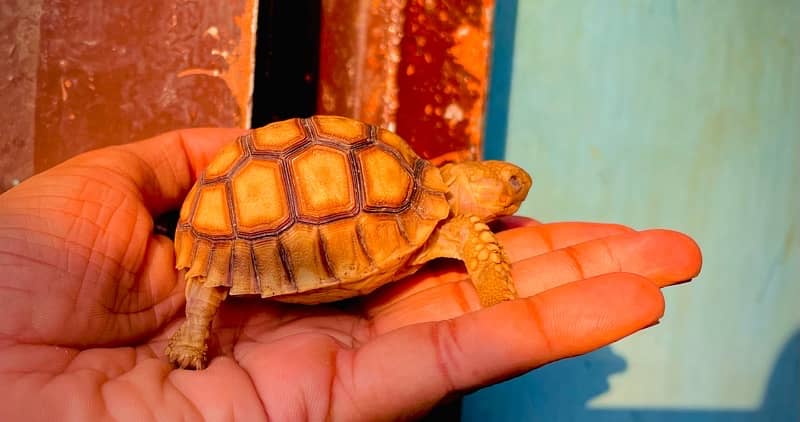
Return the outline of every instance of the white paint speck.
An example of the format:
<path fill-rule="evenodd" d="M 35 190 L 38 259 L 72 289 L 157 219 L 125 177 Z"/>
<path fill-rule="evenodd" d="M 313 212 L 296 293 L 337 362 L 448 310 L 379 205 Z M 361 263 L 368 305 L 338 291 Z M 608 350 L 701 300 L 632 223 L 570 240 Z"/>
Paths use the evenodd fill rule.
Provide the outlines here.
<path fill-rule="evenodd" d="M 229 54 L 228 51 L 216 49 L 212 49 L 211 52 L 212 56 L 213 55 L 219 56 L 223 58 L 227 58 Z"/>
<path fill-rule="evenodd" d="M 219 39 L 219 31 L 218 27 L 214 26 L 212 26 L 208 28 L 205 33 L 215 39 Z"/>
<path fill-rule="evenodd" d="M 464 119 L 464 113 L 460 106 L 454 103 L 450 103 L 445 109 L 443 117 L 448 120 L 452 121 L 454 123 L 458 123 Z"/>

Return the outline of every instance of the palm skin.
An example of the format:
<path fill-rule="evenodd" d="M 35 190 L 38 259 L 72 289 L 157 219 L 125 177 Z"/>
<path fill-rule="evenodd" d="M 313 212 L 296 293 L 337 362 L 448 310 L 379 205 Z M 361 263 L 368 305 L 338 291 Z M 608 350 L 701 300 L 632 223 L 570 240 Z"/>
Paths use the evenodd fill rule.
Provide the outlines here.
<path fill-rule="evenodd" d="M 508 218 L 499 238 L 509 254 L 520 299 L 481 310 L 474 289 L 459 264 L 440 261 L 365 298 L 327 306 L 305 307 L 230 297 L 220 309 L 212 333 L 209 367 L 202 371 L 173 370 L 162 355 L 167 339 L 183 319 L 184 285 L 174 269 L 173 244 L 168 238 L 153 233 L 153 216 L 178 206 L 199 172 L 222 144 L 242 132 L 235 129 L 197 129 L 165 134 L 148 140 L 86 153 L 34 177 L 0 196 L 0 385 L 10 386 L 0 400 L 0 420 L 191 419 L 222 420 L 395 420 L 421 416 L 443 398 L 506 379 L 558 359 L 589 352 L 658 322 L 665 307 L 659 288 L 689 280 L 698 274 L 702 262 L 698 246 L 684 234 L 663 230 L 636 231 L 619 225 L 572 222 L 543 224 L 522 218 Z"/>

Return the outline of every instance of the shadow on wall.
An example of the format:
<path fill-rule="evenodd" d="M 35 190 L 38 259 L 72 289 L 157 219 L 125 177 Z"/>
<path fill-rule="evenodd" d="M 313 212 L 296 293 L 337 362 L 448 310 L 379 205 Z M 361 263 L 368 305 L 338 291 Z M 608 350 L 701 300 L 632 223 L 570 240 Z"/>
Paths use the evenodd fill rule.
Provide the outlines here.
<path fill-rule="evenodd" d="M 768 385 L 760 406 L 752 410 L 700 409 L 620 408 L 593 409 L 588 406 L 589 401 L 609 390 L 608 378 L 613 374 L 624 372 L 626 365 L 625 361 L 608 347 L 586 355 L 561 361 L 538 369 L 516 379 L 481 391 L 479 399 L 465 398 L 462 421 L 508 420 L 577 421 L 684 421 L 692 422 L 729 421 L 735 422 L 749 421 L 800 421 L 800 330 L 798 330 L 785 345 L 772 370 Z"/>

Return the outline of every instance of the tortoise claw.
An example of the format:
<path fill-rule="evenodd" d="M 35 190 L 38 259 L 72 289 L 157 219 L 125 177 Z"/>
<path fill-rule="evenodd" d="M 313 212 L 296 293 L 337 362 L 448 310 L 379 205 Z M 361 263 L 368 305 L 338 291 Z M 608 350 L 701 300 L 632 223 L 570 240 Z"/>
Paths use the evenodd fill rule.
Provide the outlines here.
<path fill-rule="evenodd" d="M 195 369 L 200 370 L 205 368 L 206 354 L 205 348 L 200 348 L 185 344 L 171 344 L 166 348 L 166 355 L 170 363 L 174 366 L 183 369 Z"/>
<path fill-rule="evenodd" d="M 174 366 L 183 369 L 204 369 L 206 360 L 206 347 L 204 343 L 204 337 L 199 337 L 199 346 L 196 342 L 198 339 L 197 335 L 192 342 L 192 336 L 186 335 L 186 327 L 182 326 L 175 333 L 170 340 L 165 351 L 168 361 Z"/>

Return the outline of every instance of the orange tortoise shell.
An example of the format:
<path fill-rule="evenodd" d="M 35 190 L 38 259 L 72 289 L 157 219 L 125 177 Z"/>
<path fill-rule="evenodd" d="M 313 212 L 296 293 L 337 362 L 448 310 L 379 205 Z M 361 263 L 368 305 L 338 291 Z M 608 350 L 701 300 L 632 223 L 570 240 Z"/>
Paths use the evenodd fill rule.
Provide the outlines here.
<path fill-rule="evenodd" d="M 228 286 L 232 295 L 255 294 L 287 302 L 312 303 L 332 301 L 367 293 L 410 269 L 404 267 L 411 256 L 423 246 L 439 222 L 451 212 L 446 197 L 446 187 L 437 167 L 422 159 L 396 134 L 350 119 L 331 116 L 315 116 L 308 119 L 293 119 L 279 122 L 251 131 L 225 147 L 209 165 L 189 193 L 181 210 L 175 241 L 177 268 L 208 286 Z"/>

